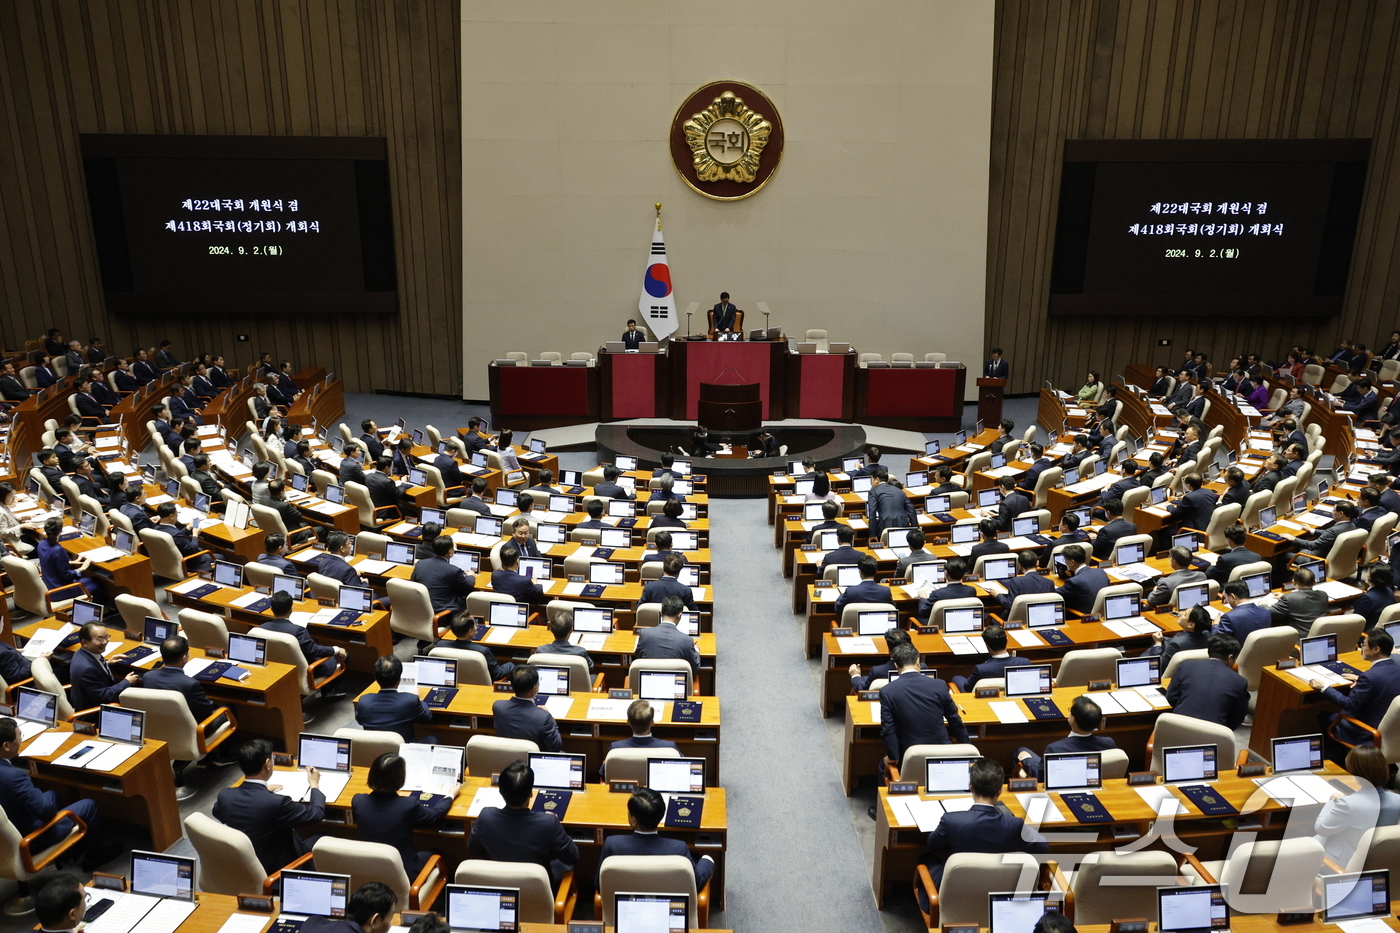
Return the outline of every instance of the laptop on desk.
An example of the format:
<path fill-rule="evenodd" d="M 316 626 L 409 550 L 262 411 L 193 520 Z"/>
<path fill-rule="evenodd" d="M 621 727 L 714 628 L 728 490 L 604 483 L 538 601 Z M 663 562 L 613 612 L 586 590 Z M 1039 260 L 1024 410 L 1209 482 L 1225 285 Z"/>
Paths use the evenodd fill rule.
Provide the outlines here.
<path fill-rule="evenodd" d="M 856 635 L 861 636 L 883 636 L 889 629 L 897 627 L 898 621 L 897 612 L 892 610 L 862 610 L 857 613 L 857 622 Z"/>
<path fill-rule="evenodd" d="M 1371 918 L 1388 918 L 1391 914 L 1389 886 L 1389 869 L 1382 868 L 1368 871 L 1322 876 L 1322 895 L 1323 919 L 1327 924 Z"/>
<path fill-rule="evenodd" d="M 989 892 L 989 926 L 991 933 L 1032 933 L 1041 916 L 1048 912 L 1058 912 L 1057 904 L 1049 902 L 1050 891 L 1033 892 Z"/>
<path fill-rule="evenodd" d="M 1218 779 L 1217 754 L 1217 746 L 1213 744 L 1170 747 L 1162 749 L 1163 779 L 1165 783 L 1172 784 L 1195 782 L 1212 782 Z"/>
<path fill-rule="evenodd" d="M 1272 759 L 1272 773 L 1276 775 L 1292 772 L 1309 772 L 1321 769 L 1324 765 L 1322 734 L 1307 735 L 1272 738 L 1271 743 Z"/>
<path fill-rule="evenodd" d="M 1052 691 L 1051 665 L 1029 665 L 1013 666 L 1005 668 L 1006 694 L 1008 698 L 1036 697 L 1049 695 Z"/>
<path fill-rule="evenodd" d="M 103 705 L 99 708 L 98 725 L 98 734 L 100 738 L 111 741 L 136 745 L 142 745 L 144 741 L 144 711 L 112 705 Z"/>
<path fill-rule="evenodd" d="M 1173 598 L 1177 611 L 1184 611 L 1199 605 L 1209 605 L 1209 583 L 1204 582 L 1178 585 L 1174 593 Z"/>
<path fill-rule="evenodd" d="M 585 755 L 581 754 L 530 752 L 528 756 L 528 764 L 534 774 L 534 785 L 537 789 L 560 790 L 582 792 L 585 788 Z"/>
<path fill-rule="evenodd" d="M 1118 690 L 1141 686 L 1156 686 L 1160 684 L 1160 656 L 1150 656 L 1148 657 L 1120 658 L 1115 660 L 1116 670 L 1116 683 Z"/>
<path fill-rule="evenodd" d="M 20 686 L 15 689 L 16 699 L 14 716 L 17 720 L 22 741 L 26 741 L 56 725 L 58 698 L 56 694 L 46 692 L 30 687 Z"/>
<path fill-rule="evenodd" d="M 615 913 L 615 924 L 614 933 L 691 933 L 689 925 L 690 895 L 675 893 L 641 893 L 619 892 L 614 895 Z"/>
<path fill-rule="evenodd" d="M 518 929 L 519 911 L 519 888 L 514 888 L 448 884 L 445 889 L 446 897 L 446 923 L 451 930 L 466 933 L 512 933 Z M 615 352 L 622 352 L 620 342 Z"/>
<path fill-rule="evenodd" d="M 194 858 L 133 849 L 130 856 L 130 888 L 132 893 L 193 902 L 196 862 Z"/>
<path fill-rule="evenodd" d="M 570 668 L 563 666 L 552 666 L 532 660 L 531 665 L 539 675 L 539 686 L 536 696 L 543 701 L 552 696 L 568 696 L 570 692 Z"/>
<path fill-rule="evenodd" d="M 428 691 L 424 701 L 431 709 L 442 709 L 447 707 L 458 692 L 457 683 L 457 659 L 418 655 L 414 658 L 416 669 L 416 682 L 418 687 L 427 687 Z"/>
<path fill-rule="evenodd" d="M 956 794 L 961 795 L 970 793 L 970 768 L 976 759 L 965 757 L 944 757 L 930 756 L 925 758 L 925 789 L 928 794 Z"/>
<path fill-rule="evenodd" d="M 281 912 L 269 933 L 299 933 L 303 922 L 310 916 L 318 916 L 341 920 L 346 917 L 346 906 L 350 891 L 350 875 L 345 875 L 285 869 L 281 874 Z"/>
<path fill-rule="evenodd" d="M 1063 625 L 1065 621 L 1065 607 L 1063 601 L 1030 603 L 1026 605 L 1026 616 L 1028 628 L 1033 629 L 1054 627 Z"/>
<path fill-rule="evenodd" d="M 1229 930 L 1229 909 L 1224 896 L 1224 887 L 1220 884 L 1158 887 L 1159 924 L 1158 933 L 1222 933 Z"/>
<path fill-rule="evenodd" d="M 1096 790 L 1102 788 L 1102 756 L 1100 752 L 1090 752 L 1086 753 L 1072 752 L 1070 753 L 1045 753 L 1043 761 L 1044 788 L 1048 791 L 1083 790 Z"/>

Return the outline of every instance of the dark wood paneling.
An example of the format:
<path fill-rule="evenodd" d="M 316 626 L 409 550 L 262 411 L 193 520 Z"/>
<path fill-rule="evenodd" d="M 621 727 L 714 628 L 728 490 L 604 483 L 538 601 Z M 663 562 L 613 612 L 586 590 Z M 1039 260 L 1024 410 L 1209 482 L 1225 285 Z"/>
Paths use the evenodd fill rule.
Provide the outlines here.
<path fill-rule="evenodd" d="M 222 351 L 232 364 L 247 365 L 264 348 L 301 366 L 315 363 L 344 377 L 346 391 L 393 390 L 458 396 L 461 388 L 459 6 L 455 0 L 7 0 L 0 7 L 0 343 L 11 349 L 53 325 L 81 339 L 100 334 L 117 353 L 170 338 L 182 354 Z M 388 141 L 400 292 L 398 315 L 274 317 L 225 315 L 123 316 L 105 314 L 88 220 L 78 148 L 78 133 L 384 136 Z"/>
<path fill-rule="evenodd" d="M 1188 346 L 1204 350 L 1216 360 L 1252 350 L 1276 359 L 1296 342 L 1330 350 L 1341 336 L 1381 345 L 1400 322 L 1400 248 L 1396 236 L 1400 221 L 1399 154 L 1400 75 L 1394 50 L 1400 45 L 1400 5 L 1377 0 L 998 0 L 993 108 L 987 297 L 987 346 L 1002 346 L 1013 367 L 1008 393 L 1034 393 L 1047 378 L 1062 386 L 1078 386 L 1090 368 L 1110 376 L 1134 362 L 1178 362 Z M 1122 317 L 1049 318 L 1046 311 L 1063 141 L 1102 138 L 1372 138 L 1372 160 L 1347 295 L 1339 316 L 1320 319 Z M 1155 346 L 1160 337 L 1173 341 L 1167 350 Z"/>

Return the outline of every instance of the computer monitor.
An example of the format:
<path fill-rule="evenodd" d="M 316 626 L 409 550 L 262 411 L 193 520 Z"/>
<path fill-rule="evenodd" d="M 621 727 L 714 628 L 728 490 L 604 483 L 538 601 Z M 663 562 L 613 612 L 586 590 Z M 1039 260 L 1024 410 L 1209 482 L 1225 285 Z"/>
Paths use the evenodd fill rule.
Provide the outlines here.
<path fill-rule="evenodd" d="M 1307 735 L 1272 738 L 1272 769 L 1274 774 L 1293 772 L 1315 771 L 1324 766 L 1322 734 Z"/>
<path fill-rule="evenodd" d="M 494 516 L 478 515 L 473 526 L 474 534 L 490 537 L 500 537 L 502 530 L 502 520 Z"/>
<path fill-rule="evenodd" d="M 322 771 L 347 772 L 351 771 L 351 739 L 310 733 L 300 733 L 298 747 L 298 765 L 303 768 L 314 767 Z"/>
<path fill-rule="evenodd" d="M 854 586 L 860 583 L 862 579 L 858 565 L 838 565 L 836 582 L 838 587 L 845 588 Z"/>
<path fill-rule="evenodd" d="M 267 638 L 235 633 L 229 633 L 228 656 L 230 660 L 243 664 L 250 664 L 260 666 L 266 664 L 266 654 Z"/>
<path fill-rule="evenodd" d="M 285 592 L 295 600 L 304 599 L 305 587 L 305 581 L 303 577 L 291 574 L 278 574 L 273 577 L 270 589 L 271 593 Z"/>
<path fill-rule="evenodd" d="M 113 547 L 127 555 L 135 555 L 137 543 L 134 535 L 124 529 L 116 528 L 113 534 Z"/>
<path fill-rule="evenodd" d="M 1106 597 L 1104 604 L 1104 616 L 1106 620 L 1111 621 L 1136 617 L 1140 615 L 1140 596 L 1136 594 L 1121 594 Z"/>
<path fill-rule="evenodd" d="M 1019 517 L 1013 520 L 1012 533 L 1015 536 L 1025 536 L 1039 533 L 1040 529 L 1040 515 L 1032 515 L 1025 517 Z"/>
<path fill-rule="evenodd" d="M 593 584 L 614 585 L 621 585 L 624 581 L 624 567 L 620 564 L 616 564 L 604 562 L 597 562 L 589 564 L 588 582 Z"/>
<path fill-rule="evenodd" d="M 494 499 L 495 504 L 510 508 L 516 508 L 518 505 L 519 497 L 516 490 L 505 487 L 497 488 Z"/>
<path fill-rule="evenodd" d="M 559 479 L 560 485 L 569 486 L 578 486 L 582 485 L 582 471 L 566 469 L 560 469 Z"/>
<path fill-rule="evenodd" d="M 670 893 L 662 894 L 619 892 L 614 895 L 615 923 L 614 933 L 690 933 L 689 920 L 689 910 L 690 898 L 688 894 Z"/>
<path fill-rule="evenodd" d="M 626 499 L 613 499 L 608 502 L 607 516 L 615 518 L 622 518 L 631 517 L 636 514 L 634 502 Z"/>
<path fill-rule="evenodd" d="M 995 453 L 992 457 L 989 463 L 990 469 L 999 469 L 1006 466 L 1007 462 L 1007 458 L 1005 454 L 1001 453 Z"/>
<path fill-rule="evenodd" d="M 985 626 L 985 607 L 966 607 L 964 608 L 948 608 L 943 611 L 943 631 L 947 634 L 958 634 L 982 631 Z"/>
<path fill-rule="evenodd" d="M 1143 543 L 1126 543 L 1117 545 L 1113 553 L 1114 562 L 1116 566 L 1123 567 L 1143 561 L 1145 554 L 1145 547 Z"/>
<path fill-rule="evenodd" d="M 447 686 L 455 686 L 457 682 L 457 660 L 453 658 L 445 658 L 419 655 L 414 658 L 417 674 L 416 678 L 418 686 L 438 687 Z"/>
<path fill-rule="evenodd" d="M 194 897 L 194 885 L 196 859 L 140 850 L 132 850 L 130 857 L 130 891 L 135 894 L 192 901 Z"/>
<path fill-rule="evenodd" d="M 80 627 L 88 623 L 98 623 L 102 621 L 103 611 L 100 605 L 87 600 L 76 600 L 71 605 L 71 624 Z"/>
<path fill-rule="evenodd" d="M 815 501 L 805 503 L 803 507 L 803 521 L 819 521 L 824 519 L 823 509 L 824 505 L 824 501 Z"/>
<path fill-rule="evenodd" d="M 343 919 L 346 914 L 346 906 L 350 891 L 350 875 L 309 872 L 297 870 L 282 870 L 281 913 L 292 915 L 312 915 Z"/>
<path fill-rule="evenodd" d="M 814 487 L 814 480 L 808 479 L 800 479 L 795 482 L 794 491 L 795 495 L 804 497 L 812 494 Z"/>
<path fill-rule="evenodd" d="M 420 524 L 426 524 L 433 523 L 443 527 L 447 526 L 446 510 L 437 508 L 423 507 L 420 513 Z"/>
<path fill-rule="evenodd" d="M 518 929 L 519 913 L 519 888 L 509 888 L 451 884 L 446 886 L 446 923 L 450 929 L 476 933 L 498 933 L 502 931 L 513 933 Z"/>
<path fill-rule="evenodd" d="M 1199 549 L 1200 541 L 1199 537 L 1194 533 L 1187 533 L 1179 534 L 1172 536 L 1172 547 L 1183 547 L 1193 553 Z"/>
<path fill-rule="evenodd" d="M 919 470 L 917 471 L 910 471 L 906 473 L 904 484 L 906 488 L 913 488 L 928 485 L 928 470 Z"/>
<path fill-rule="evenodd" d="M 213 581 L 224 586 L 235 587 L 242 587 L 242 566 L 228 561 L 215 560 L 213 571 Z"/>
<path fill-rule="evenodd" d="M 489 624 L 493 626 L 501 626 L 517 628 L 525 628 L 527 624 L 528 605 L 517 603 L 491 602 L 489 606 Z"/>
<path fill-rule="evenodd" d="M 154 645 L 160 645 L 164 640 L 178 634 L 178 624 L 163 618 L 155 617 L 145 617 L 143 627 L 143 642 Z"/>
<path fill-rule="evenodd" d="M 1090 788 L 1094 789 L 1102 787 L 1102 756 L 1100 752 L 1045 753 L 1043 760 L 1043 773 L 1046 790 L 1060 790 Z"/>
<path fill-rule="evenodd" d="M 1158 887 L 1159 922 L 1158 933 L 1217 933 L 1229 930 L 1229 910 L 1220 884 Z"/>
<path fill-rule="evenodd" d="M 695 611 L 683 611 L 677 621 L 677 626 L 680 631 L 690 637 L 697 638 L 701 635 L 701 626 L 700 613 Z"/>
<path fill-rule="evenodd" d="M 1143 657 L 1121 658 L 1115 660 L 1116 670 L 1116 683 L 1119 689 L 1141 686 L 1154 686 L 1160 684 L 1160 656 L 1155 656 Z"/>
<path fill-rule="evenodd" d="M 906 528 L 893 528 L 887 530 L 887 546 L 891 548 L 901 548 L 908 547 L 908 534 L 914 529 Z"/>
<path fill-rule="evenodd" d="M 1046 695 L 1052 691 L 1051 665 L 1027 665 L 1008 667 L 1004 672 L 1008 697 L 1022 697 Z"/>
<path fill-rule="evenodd" d="M 788 475 L 793 476 L 800 476 L 804 475 L 808 472 L 801 461 L 789 461 L 787 468 Z"/>
<path fill-rule="evenodd" d="M 1184 611 L 1199 605 L 1206 605 L 1209 601 L 1209 584 L 1205 582 L 1179 585 L 1175 590 L 1174 599 L 1178 611 Z"/>
<path fill-rule="evenodd" d="M 951 497 L 946 494 L 941 495 L 934 495 L 927 497 L 925 506 L 928 513 L 947 512 L 951 509 Z"/>
<path fill-rule="evenodd" d="M 306 492 L 308 485 L 308 479 L 304 474 L 294 473 L 291 476 L 291 486 L 294 491 L 301 492 Z M 412 476 L 415 471 L 410 470 L 410 477 L 412 480 Z M 415 485 L 423 485 L 423 482 L 416 482 Z M 421 471 L 417 471 L 421 475 Z"/>
<path fill-rule="evenodd" d="M 544 454 L 547 450 L 546 441 L 533 437 L 529 439 L 529 452 L 536 454 Z"/>
<path fill-rule="evenodd" d="M 680 496 L 689 495 L 693 492 L 693 483 L 689 480 L 675 479 L 673 482 L 673 493 Z"/>
<path fill-rule="evenodd" d="M 834 530 L 819 532 L 815 540 L 818 550 L 825 551 L 835 550 L 840 545 L 838 537 L 838 533 Z"/>
<path fill-rule="evenodd" d="M 56 725 L 58 695 L 33 688 L 21 686 L 16 688 L 15 717 L 29 721 L 43 724 L 47 729 Z"/>
<path fill-rule="evenodd" d="M 599 545 L 603 547 L 618 548 L 626 548 L 631 546 L 631 532 L 627 529 L 620 529 L 606 528 L 599 531 Z"/>
<path fill-rule="evenodd" d="M 928 794 L 966 794 L 970 792 L 970 767 L 976 759 L 967 757 L 930 757 L 925 758 L 925 788 Z"/>
<path fill-rule="evenodd" d="M 647 758 L 646 775 L 646 787 L 659 793 L 704 793 L 706 785 L 706 762 L 704 758 L 658 758 Z"/>
<path fill-rule="evenodd" d="M 1091 522 L 1092 516 L 1092 511 L 1091 507 L 1082 507 L 1084 508 L 1070 509 L 1066 510 L 1062 515 L 1073 515 L 1077 517 L 1079 523 L 1078 528 L 1087 528 Z"/>
<path fill-rule="evenodd" d="M 1159 505 L 1167 500 L 1170 490 L 1170 486 L 1165 484 L 1160 486 L 1156 486 L 1152 488 L 1149 494 L 1149 501 L 1151 505 Z"/>
<path fill-rule="evenodd" d="M 567 696 L 570 691 L 570 668 L 563 666 L 552 666 L 544 664 L 532 663 L 539 677 L 539 683 L 538 694 L 542 696 Z"/>
<path fill-rule="evenodd" d="M 374 592 L 371 588 L 348 586 L 342 585 L 338 591 L 337 603 L 338 608 L 358 612 L 366 612 L 370 610 L 374 597 Z"/>
<path fill-rule="evenodd" d="M 674 473 L 679 473 L 683 475 L 689 475 L 693 472 L 692 467 L 692 461 L 688 459 L 682 459 L 678 458 L 674 460 L 671 468 Z"/>
<path fill-rule="evenodd" d="M 869 476 L 861 476 L 852 478 L 852 492 L 858 495 L 868 494 L 873 486 L 873 479 Z"/>
<path fill-rule="evenodd" d="M 384 559 L 391 563 L 399 565 L 412 565 L 415 560 L 415 545 L 394 541 L 390 541 L 385 545 Z"/>
<path fill-rule="evenodd" d="M 1323 886 L 1322 901 L 1324 922 L 1333 923 L 1372 917 L 1390 917 L 1389 871 L 1386 867 L 1362 872 L 1321 876 Z"/>
<path fill-rule="evenodd" d="M 638 696 L 642 699 L 662 701 L 687 698 L 686 674 L 682 672 L 642 670 L 638 675 Z"/>
<path fill-rule="evenodd" d="M 450 554 L 449 561 L 453 566 L 457 567 L 467 574 L 475 574 L 479 571 L 480 563 L 480 555 L 474 551 L 457 551 Z"/>
<path fill-rule="evenodd" d="M 624 472 L 635 471 L 638 466 L 637 458 L 623 455 L 619 455 L 614 458 L 614 465 Z"/>
<path fill-rule="evenodd" d="M 534 787 L 544 789 L 583 791 L 585 782 L 585 754 L 551 753 L 537 753 L 533 752 L 528 754 L 528 764 L 534 774 Z"/>
<path fill-rule="evenodd" d="M 845 457 L 842 461 L 842 471 L 848 473 L 861 469 L 865 464 L 864 457 L 860 456 L 854 457 Z"/>
<path fill-rule="evenodd" d="M 175 499 L 180 498 L 180 485 L 178 479 L 169 479 L 164 486 L 164 494 L 170 498 Z"/>
<path fill-rule="evenodd" d="M 573 611 L 574 628 L 576 632 L 597 633 L 611 633 L 614 629 L 613 613 L 611 609 L 577 607 Z"/>
<path fill-rule="evenodd" d="M 1218 778 L 1217 757 L 1217 746 L 1213 744 L 1169 747 L 1163 749 L 1163 778 L 1166 783 L 1175 783 L 1197 781 L 1214 781 Z"/>
<path fill-rule="evenodd" d="M 1052 602 L 1034 602 L 1026 605 L 1027 624 L 1030 629 L 1053 627 L 1065 624 L 1065 609 L 1063 601 L 1056 601 Z"/>
<path fill-rule="evenodd" d="M 675 530 L 671 532 L 673 550 L 682 551 L 694 551 L 699 549 L 699 537 L 697 532 L 691 531 Z"/>
<path fill-rule="evenodd" d="M 954 433 L 954 437 L 952 442 L 954 446 L 961 446 L 966 444 L 967 440 L 967 433 L 964 429 Z"/>
<path fill-rule="evenodd" d="M 891 628 L 898 626 L 898 612 L 881 610 L 862 610 L 857 613 L 857 626 L 856 631 L 858 636 L 882 636 Z"/>
<path fill-rule="evenodd" d="M 1041 916 L 1054 909 L 1049 900 L 1049 891 L 1037 892 L 999 892 L 989 893 L 989 928 L 992 933 L 1032 933 Z"/>
<path fill-rule="evenodd" d="M 536 539 L 539 543 L 546 544 L 565 543 L 567 539 L 567 530 L 564 525 L 556 523 L 541 523 L 536 526 Z"/>
<path fill-rule="evenodd" d="M 112 741 L 134 744 L 141 744 L 143 739 L 145 711 L 137 709 L 111 705 L 103 705 L 99 707 L 98 728 L 99 737 Z"/>
<path fill-rule="evenodd" d="M 195 493 L 193 501 L 193 508 L 197 511 L 207 515 L 211 507 L 211 501 L 209 495 L 202 493 Z"/>
<path fill-rule="evenodd" d="M 1238 579 L 1247 586 L 1249 598 L 1258 598 L 1267 595 L 1271 590 L 1269 570 L 1256 573 L 1243 575 Z"/>
<path fill-rule="evenodd" d="M 941 443 L 937 440 L 927 440 L 925 446 L 925 456 L 933 456 L 938 454 L 941 450 Z"/>
<path fill-rule="evenodd" d="M 547 581 L 552 579 L 553 559 L 546 557 L 521 557 L 518 562 L 518 572 L 528 578 L 538 581 Z"/>
<path fill-rule="evenodd" d="M 1336 633 L 1300 638 L 1300 660 L 1303 665 L 1321 664 L 1337 660 L 1338 653 Z"/>
<path fill-rule="evenodd" d="M 1017 574 L 1018 559 L 1014 556 L 1002 557 L 987 557 L 982 564 L 982 576 L 989 581 L 999 581 L 1014 578 Z"/>
<path fill-rule="evenodd" d="M 996 507 L 1000 501 L 999 489 L 993 488 L 978 490 L 976 494 L 976 504 L 980 508 Z"/>
<path fill-rule="evenodd" d="M 547 507 L 550 512 L 573 512 L 576 501 L 574 497 L 556 494 L 548 496 L 548 505 Z"/>
<path fill-rule="evenodd" d="M 952 545 L 976 543 L 981 538 L 978 523 L 953 524 L 950 531 L 950 538 Z"/>
<path fill-rule="evenodd" d="M 345 499 L 343 486 L 332 484 L 327 484 L 322 496 L 327 502 L 334 504 L 343 504 Z"/>
<path fill-rule="evenodd" d="M 941 584 L 946 582 L 946 561 L 938 560 L 934 561 L 925 561 L 909 565 L 908 572 L 910 582 L 917 587 L 923 584 Z"/>

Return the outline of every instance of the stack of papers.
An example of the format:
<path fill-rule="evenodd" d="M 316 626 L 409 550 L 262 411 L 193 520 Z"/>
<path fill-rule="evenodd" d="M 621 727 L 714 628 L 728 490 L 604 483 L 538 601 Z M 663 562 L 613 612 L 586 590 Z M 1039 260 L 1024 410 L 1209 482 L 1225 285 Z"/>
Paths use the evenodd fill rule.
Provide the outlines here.
<path fill-rule="evenodd" d="M 1127 711 L 1114 698 L 1112 692 L 1083 693 L 1082 696 L 1093 700 L 1100 708 L 1104 715 L 1120 714 Z"/>
<path fill-rule="evenodd" d="M 1133 787 L 1139 795 L 1159 816 L 1169 816 L 1184 815 L 1188 812 L 1184 805 L 1175 798 L 1168 786 L 1162 785 L 1145 785 Z"/>
<path fill-rule="evenodd" d="M 53 761 L 52 764 L 101 772 L 110 772 L 141 750 L 142 746 L 119 744 L 96 739 L 88 739 L 80 742 L 63 755 Z"/>
<path fill-rule="evenodd" d="M 588 633 L 575 633 L 570 640 L 572 644 L 579 645 L 590 651 L 598 651 L 603 650 L 608 637 L 607 633 L 592 632 Z"/>
<path fill-rule="evenodd" d="M 1333 797 L 1339 795 L 1339 790 L 1311 772 L 1255 779 L 1254 783 L 1270 797 L 1280 803 L 1291 806 L 1302 806 L 1325 803 Z"/>
<path fill-rule="evenodd" d="M 914 795 L 897 795 L 888 797 L 891 808 L 895 814 L 897 824 L 902 826 L 917 825 L 920 832 L 928 833 L 935 830 L 945 812 L 956 812 L 968 809 L 972 806 L 972 798 L 922 799 Z"/>
<path fill-rule="evenodd" d="M 246 607 L 266 597 L 262 594 L 255 591 L 243 595 L 234 600 L 230 601 L 230 605 L 235 607 L 242 608 Z"/>
<path fill-rule="evenodd" d="M 467 812 L 467 818 L 476 818 L 485 808 L 505 808 L 504 800 L 498 788 L 494 787 L 478 787 Z"/>
<path fill-rule="evenodd" d="M 1161 571 L 1146 563 L 1139 562 L 1122 567 L 1116 567 L 1107 571 L 1109 576 L 1141 583 L 1155 578 L 1162 575 Z"/>
<path fill-rule="evenodd" d="M 1042 793 L 1017 793 L 1015 797 L 1026 813 L 1025 822 L 1033 826 L 1038 826 L 1044 823 L 1055 823 L 1066 822 L 1066 818 L 1049 796 Z"/>
<path fill-rule="evenodd" d="M 1334 601 L 1351 598 L 1362 595 L 1364 591 L 1339 580 L 1328 580 L 1314 586 L 1314 589 L 1327 595 L 1329 601 Z"/>
<path fill-rule="evenodd" d="M 1007 632 L 1011 639 L 1020 647 L 1041 647 L 1046 644 L 1039 634 L 1033 630 L 1027 629 L 1018 629 Z"/>
<path fill-rule="evenodd" d="M 365 558 L 355 563 L 355 569 L 360 572 L 376 575 L 382 575 L 397 565 L 386 560 Z"/>
<path fill-rule="evenodd" d="M 269 785 L 277 785 L 281 788 L 276 792 L 293 800 L 304 802 L 310 797 L 310 789 L 307 772 L 301 770 L 291 771 L 280 771 L 275 772 L 269 780 Z M 351 776 L 349 772 L 319 771 L 319 788 L 328 802 L 336 801 L 344 790 Z"/>
<path fill-rule="evenodd" d="M 21 727 L 21 734 L 27 738 L 26 734 L 35 734 L 27 727 L 34 726 L 39 726 L 37 737 L 24 746 L 21 752 L 21 757 L 45 757 L 52 754 L 70 737 L 71 733 L 65 732 L 47 732 L 37 723 L 22 722 Z"/>
<path fill-rule="evenodd" d="M 515 634 L 519 629 L 507 626 L 493 626 L 488 631 L 485 636 L 480 639 L 481 643 L 491 645 L 505 645 L 510 644 Z"/>
<path fill-rule="evenodd" d="M 66 623 L 56 629 L 45 629 L 35 632 L 34 636 L 28 640 L 21 652 L 24 657 L 31 659 L 36 658 L 53 651 L 62 639 L 77 629 L 70 623 Z"/>
<path fill-rule="evenodd" d="M 1308 665 L 1289 669 L 1283 672 L 1307 684 L 1314 680 L 1319 680 L 1326 686 L 1338 686 L 1348 682 L 1345 677 L 1320 665 Z"/>
<path fill-rule="evenodd" d="M 543 706 L 554 718 L 558 719 L 568 715 L 572 709 L 573 705 L 573 698 L 569 696 L 550 696 Z"/>
<path fill-rule="evenodd" d="M 85 925 L 83 930 L 95 933 L 129 933 L 152 909 L 161 899 L 156 897 L 131 893 L 124 893 L 95 889 L 87 889 L 92 893 L 90 898 L 93 902 L 109 897 L 115 902 L 103 915 L 94 921 Z"/>
<path fill-rule="evenodd" d="M 1108 695 L 1121 707 L 1122 712 L 1147 712 L 1153 708 L 1152 704 L 1145 698 L 1134 690 L 1124 690 L 1114 691 Z"/>
<path fill-rule="evenodd" d="M 114 547 L 104 545 L 87 550 L 81 555 L 94 562 L 99 563 L 115 560 L 128 555 Z"/>
<path fill-rule="evenodd" d="M 944 641 L 948 648 L 956 655 L 989 654 L 988 649 L 982 636 L 967 636 L 945 635 Z"/>
<path fill-rule="evenodd" d="M 1107 628 L 1122 637 L 1132 637 L 1137 635 L 1154 634 L 1161 630 L 1157 625 L 1142 616 L 1108 621 L 1101 623 Z"/>
<path fill-rule="evenodd" d="M 997 581 L 984 581 L 979 584 L 985 591 L 993 595 L 1000 596 L 1005 595 L 1007 591 L 1004 585 Z"/>

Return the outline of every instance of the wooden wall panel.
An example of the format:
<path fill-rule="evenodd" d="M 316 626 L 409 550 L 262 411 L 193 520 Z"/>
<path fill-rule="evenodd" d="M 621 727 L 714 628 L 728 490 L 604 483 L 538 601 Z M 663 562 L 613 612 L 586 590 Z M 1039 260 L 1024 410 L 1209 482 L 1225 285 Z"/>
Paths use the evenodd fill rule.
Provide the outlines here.
<path fill-rule="evenodd" d="M 1035 393 L 1045 379 L 1076 388 L 1089 368 L 1113 376 L 1130 363 L 1177 363 L 1188 347 L 1203 349 L 1216 359 L 1254 350 L 1272 359 L 1297 342 L 1330 350 L 1342 336 L 1380 344 L 1400 322 L 1400 242 L 1396 242 L 1400 220 L 1400 60 L 1400 5 L 1378 0 L 999 0 L 993 115 L 987 299 L 987 346 L 1001 346 L 1012 362 L 1011 392 Z M 1343 312 L 1331 319 L 1106 317 L 1048 318 L 1046 308 L 1064 139 L 1112 138 L 1324 138 L 1371 137 L 1372 162 Z M 1159 337 L 1173 340 L 1165 351 L 1155 346 Z"/>
<path fill-rule="evenodd" d="M 458 396 L 461 388 L 459 8 L 453 0 L 37 0 L 7 0 L 0 7 L 0 342 L 12 349 L 54 325 L 81 339 L 100 334 L 119 353 L 169 337 L 184 354 L 213 349 L 244 365 L 265 349 L 301 365 L 319 364 L 344 376 L 348 391 L 388 390 Z M 122 316 L 105 314 L 91 238 L 78 146 L 79 133 L 118 133 L 384 136 L 388 139 L 401 309 L 393 316 L 244 316 L 228 315 Z M 250 343 L 235 342 L 237 333 L 250 334 Z"/>

